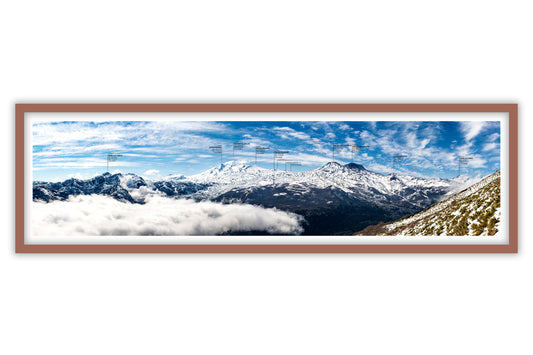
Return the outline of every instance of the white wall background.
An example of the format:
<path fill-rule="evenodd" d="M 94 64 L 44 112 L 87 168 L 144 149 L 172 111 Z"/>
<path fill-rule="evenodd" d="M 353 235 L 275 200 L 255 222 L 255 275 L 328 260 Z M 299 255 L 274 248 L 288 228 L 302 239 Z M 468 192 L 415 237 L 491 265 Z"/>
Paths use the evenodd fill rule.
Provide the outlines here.
<path fill-rule="evenodd" d="M 526 153 L 531 152 L 533 123 L 527 113 L 532 104 L 532 6 L 529 1 L 380 1 L 366 2 L 344 1 L 94 1 L 90 2 L 10 0 L 0 4 L 0 109 L 2 122 L 0 141 L 5 171 L 0 176 L 4 194 L 1 214 L 3 230 L 0 246 L 0 353 L 5 354 L 488 354 L 532 354 L 533 289 L 532 284 L 533 248 L 529 223 L 531 188 L 528 178 L 533 172 Z M 520 253 L 515 255 L 14 255 L 14 104 L 18 102 L 501 102 L 520 103 Z"/>

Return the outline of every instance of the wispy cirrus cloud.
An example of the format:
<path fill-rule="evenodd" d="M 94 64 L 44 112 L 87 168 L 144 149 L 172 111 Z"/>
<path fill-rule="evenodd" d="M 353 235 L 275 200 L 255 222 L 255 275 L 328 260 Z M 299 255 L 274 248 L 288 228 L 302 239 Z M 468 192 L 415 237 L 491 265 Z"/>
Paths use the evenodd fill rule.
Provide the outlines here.
<path fill-rule="evenodd" d="M 473 158 L 469 166 L 488 171 L 499 165 L 490 160 L 499 157 L 499 122 L 475 122 L 371 121 L 367 122 L 347 121 L 231 121 L 225 122 L 203 121 L 154 121 L 94 122 L 85 121 L 36 124 L 33 136 L 33 162 L 36 170 L 57 169 L 55 174 L 63 174 L 64 170 L 93 167 L 93 171 L 83 173 L 101 173 L 106 164 L 106 153 L 123 155 L 115 162 L 111 162 L 110 167 L 125 166 L 131 172 L 142 174 L 149 170 L 159 170 L 162 175 L 174 174 L 193 175 L 220 163 L 221 156 L 208 148 L 215 145 L 223 147 L 222 161 L 243 159 L 255 165 L 255 147 L 269 147 L 265 154 L 257 156 L 257 165 L 267 168 L 272 167 L 272 152 L 276 150 L 288 150 L 287 159 L 300 160 L 306 168 L 317 167 L 333 159 L 332 152 L 333 144 L 364 145 L 369 147 L 353 155 L 354 162 L 367 164 L 372 163 L 378 170 L 391 172 L 394 154 L 403 154 L 408 156 L 399 169 L 414 171 L 422 175 L 450 174 L 457 169 L 459 155 L 466 155 Z M 352 161 L 351 147 L 345 147 L 335 153 L 335 159 L 341 162 Z M 246 142 L 244 149 L 233 152 L 233 142 Z"/>
<path fill-rule="evenodd" d="M 274 127 L 273 129 L 281 138 L 286 139 L 295 138 L 303 140 L 307 140 L 310 139 L 310 136 L 304 132 L 298 131 L 292 128 L 288 127 Z"/>
<path fill-rule="evenodd" d="M 33 164 L 33 169 L 36 170 L 51 168 L 70 169 L 87 169 L 97 167 L 107 167 L 109 162 L 105 159 L 86 157 L 64 157 L 62 158 L 45 158 L 41 159 Z M 117 160 L 116 162 L 112 162 L 111 166 L 134 167 L 138 165 L 137 163 Z"/>
<path fill-rule="evenodd" d="M 464 121 L 466 122 L 461 122 L 461 130 L 464 135 L 464 137 L 465 141 L 469 142 L 470 141 L 481 133 L 486 126 L 487 122 L 481 121 Z"/>

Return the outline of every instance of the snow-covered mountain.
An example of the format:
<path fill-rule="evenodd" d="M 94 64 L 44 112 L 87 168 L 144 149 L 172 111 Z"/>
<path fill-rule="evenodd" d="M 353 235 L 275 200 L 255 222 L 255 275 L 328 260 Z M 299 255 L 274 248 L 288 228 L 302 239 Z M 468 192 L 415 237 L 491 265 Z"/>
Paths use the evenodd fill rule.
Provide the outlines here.
<path fill-rule="evenodd" d="M 198 184 L 209 185 L 206 189 L 202 189 L 200 194 L 209 197 L 219 196 L 227 192 L 237 189 L 256 187 L 294 185 L 299 186 L 299 189 L 312 188 L 335 188 L 350 194 L 358 194 L 362 197 L 375 198 L 381 196 L 396 196 L 402 199 L 407 199 L 414 203 L 429 199 L 433 201 L 433 197 L 454 193 L 472 181 L 463 176 L 455 179 L 424 179 L 403 175 L 385 175 L 368 171 L 361 165 L 352 163 L 344 165 L 334 162 L 328 163 L 318 169 L 302 172 L 296 172 L 268 169 L 248 165 L 243 162 L 230 161 L 202 173 L 179 180 L 179 183 L 190 182 Z M 421 202 L 422 206 L 427 202 Z"/>
<path fill-rule="evenodd" d="M 113 174 L 105 173 L 91 179 L 85 180 L 81 180 L 72 178 L 61 182 L 49 182 L 33 181 L 33 201 L 39 201 L 48 202 L 56 200 L 66 200 L 71 196 L 96 194 L 110 196 L 118 200 L 134 203 L 136 202 L 127 190 L 136 189 L 147 185 L 143 178 L 133 174 Z"/>
<path fill-rule="evenodd" d="M 133 174 L 105 174 L 86 180 L 69 179 L 61 183 L 33 182 L 33 200 L 40 201 L 64 200 L 73 195 L 88 194 L 99 194 L 108 195 L 118 200 L 134 203 L 143 203 L 146 194 L 158 194 L 175 198 L 192 198 L 198 200 L 211 200 L 226 203 L 246 203 L 268 207 L 273 207 L 303 215 L 308 222 L 306 234 L 327 234 L 346 233 L 382 221 L 391 221 L 408 214 L 417 212 L 457 192 L 472 182 L 464 177 L 453 179 L 425 179 L 399 174 L 385 175 L 369 171 L 361 165 L 353 164 L 342 165 L 335 162 L 330 162 L 319 168 L 303 172 L 294 172 L 266 169 L 240 162 L 230 161 L 194 176 L 173 175 L 152 181 Z"/>
<path fill-rule="evenodd" d="M 394 222 L 369 227 L 356 234 L 361 235 L 451 235 L 455 236 L 470 235 L 495 235 L 498 231 L 500 220 L 500 171 L 497 171 L 462 191 L 422 211 Z"/>

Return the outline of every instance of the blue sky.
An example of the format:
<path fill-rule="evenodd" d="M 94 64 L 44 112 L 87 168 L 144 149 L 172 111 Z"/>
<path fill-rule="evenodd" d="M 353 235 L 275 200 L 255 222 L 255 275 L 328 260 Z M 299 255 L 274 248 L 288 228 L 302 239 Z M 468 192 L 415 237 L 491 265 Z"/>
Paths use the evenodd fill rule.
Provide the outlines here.
<path fill-rule="evenodd" d="M 208 147 L 222 145 L 223 161 L 243 160 L 255 165 L 255 148 L 259 146 L 271 148 L 262 155 L 258 155 L 257 165 L 266 168 L 273 168 L 273 150 L 289 150 L 284 159 L 301 162 L 302 166 L 294 166 L 292 171 L 302 171 L 316 168 L 332 160 L 333 144 L 348 145 L 335 152 L 335 160 L 341 163 L 352 162 L 351 145 L 369 146 L 354 154 L 353 161 L 363 165 L 370 170 L 386 174 L 392 171 L 393 156 L 399 154 L 407 156 L 398 168 L 399 172 L 416 176 L 450 178 L 458 175 L 459 156 L 469 156 L 468 166 L 462 166 L 462 172 L 472 176 L 484 176 L 500 169 L 500 123 L 496 121 L 293 121 L 121 121 L 100 122 L 79 121 L 35 122 L 32 127 L 33 159 L 33 180 L 59 181 L 72 177 L 88 178 L 106 171 L 107 154 L 122 154 L 115 162 L 110 162 L 109 172 L 130 172 L 149 178 L 155 178 L 171 174 L 193 175 L 220 164 L 220 154 L 213 153 Z M 233 142 L 244 142 L 243 150 L 233 152 Z"/>

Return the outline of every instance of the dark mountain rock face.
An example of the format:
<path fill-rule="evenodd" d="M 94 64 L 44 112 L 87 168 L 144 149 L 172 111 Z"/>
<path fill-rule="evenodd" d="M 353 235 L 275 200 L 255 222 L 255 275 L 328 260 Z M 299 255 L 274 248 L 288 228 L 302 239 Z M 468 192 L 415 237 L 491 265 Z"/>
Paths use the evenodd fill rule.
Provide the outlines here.
<path fill-rule="evenodd" d="M 358 196 L 334 187 L 324 188 L 317 188 L 310 186 L 303 186 L 295 187 L 288 184 L 273 185 L 244 189 L 235 189 L 216 197 L 214 201 L 225 203 L 244 203 L 258 205 L 268 208 L 276 208 L 302 215 L 306 221 L 304 235 L 341 235 L 352 234 L 354 229 L 361 229 L 370 224 L 376 224 L 383 221 L 391 221 L 420 210 L 419 206 L 403 200 L 386 199 L 382 202 L 369 201 Z"/>
<path fill-rule="evenodd" d="M 366 168 L 362 165 L 354 163 L 349 163 L 343 166 L 349 169 L 356 170 L 365 170 L 366 172 Z"/>
<path fill-rule="evenodd" d="M 48 202 L 56 200 L 65 200 L 72 196 L 96 194 L 109 196 L 121 201 L 127 201 L 135 204 L 135 201 L 127 190 L 120 185 L 120 180 L 121 174 L 113 174 L 106 173 L 88 180 L 69 179 L 62 182 L 53 183 L 47 182 L 33 182 L 33 200 Z M 146 182 L 140 176 L 135 184 L 137 187 L 146 186 Z"/>
<path fill-rule="evenodd" d="M 210 184 L 200 184 L 191 182 L 173 181 L 155 181 L 154 184 L 154 189 L 163 193 L 167 196 L 172 197 L 176 197 L 190 195 L 202 191 L 212 185 Z"/>

